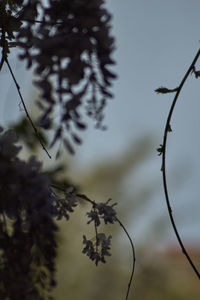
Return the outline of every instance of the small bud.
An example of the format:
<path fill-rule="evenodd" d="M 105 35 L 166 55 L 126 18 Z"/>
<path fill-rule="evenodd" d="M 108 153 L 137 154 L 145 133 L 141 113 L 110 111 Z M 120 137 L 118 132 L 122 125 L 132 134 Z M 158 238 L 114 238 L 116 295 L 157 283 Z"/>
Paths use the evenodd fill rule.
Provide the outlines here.
<path fill-rule="evenodd" d="M 172 132 L 172 130 L 170 124 L 168 124 L 167 130 L 168 132 Z"/>
<path fill-rule="evenodd" d="M 160 156 L 163 152 L 164 151 L 163 144 L 162 146 L 161 143 L 159 148 L 157 148 L 157 151 L 160 153 L 158 155 Z"/>
<path fill-rule="evenodd" d="M 156 93 L 166 94 L 164 93 L 170 93 L 178 91 L 178 87 L 174 89 L 170 89 L 163 87 L 161 87 L 155 90 Z"/>

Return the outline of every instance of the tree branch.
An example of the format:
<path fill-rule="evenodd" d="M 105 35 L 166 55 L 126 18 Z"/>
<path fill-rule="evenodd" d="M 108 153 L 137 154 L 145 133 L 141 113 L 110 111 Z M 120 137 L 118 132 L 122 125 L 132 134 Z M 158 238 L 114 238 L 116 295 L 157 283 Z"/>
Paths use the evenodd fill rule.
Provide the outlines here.
<path fill-rule="evenodd" d="M 5 57 L 5 61 L 8 67 L 15 84 L 16 87 L 20 98 L 25 111 L 27 117 L 37 137 L 43 149 L 47 154 L 50 159 L 51 159 L 51 157 L 42 140 L 39 134 L 37 129 L 32 120 L 28 111 L 25 103 L 21 93 L 19 84 L 17 82 L 7 57 Z"/>
<path fill-rule="evenodd" d="M 189 75 L 192 71 L 200 55 L 200 49 L 199 49 L 186 73 L 185 74 L 180 84 L 176 90 L 176 93 L 171 106 L 167 119 L 164 132 L 163 143 L 161 146 L 160 155 L 162 155 L 162 166 L 161 168 L 163 180 L 163 184 L 166 202 L 170 219 L 172 225 L 176 236 L 180 246 L 183 253 L 186 257 L 188 261 L 198 278 L 199 280 L 200 278 L 200 274 L 194 264 L 185 248 L 183 243 L 176 226 L 173 215 L 169 197 L 168 192 L 167 182 L 166 175 L 166 149 L 168 133 L 171 131 L 170 121 L 178 98 L 181 91 Z"/>
<path fill-rule="evenodd" d="M 128 238 L 130 242 L 132 250 L 132 260 L 133 258 L 132 267 L 130 279 L 128 285 L 126 296 L 126 300 L 128 300 L 131 284 L 132 282 L 135 269 L 135 264 L 136 260 L 135 251 L 134 247 L 133 242 L 129 234 L 124 226 L 118 218 L 116 218 L 117 221 L 124 231 Z"/>

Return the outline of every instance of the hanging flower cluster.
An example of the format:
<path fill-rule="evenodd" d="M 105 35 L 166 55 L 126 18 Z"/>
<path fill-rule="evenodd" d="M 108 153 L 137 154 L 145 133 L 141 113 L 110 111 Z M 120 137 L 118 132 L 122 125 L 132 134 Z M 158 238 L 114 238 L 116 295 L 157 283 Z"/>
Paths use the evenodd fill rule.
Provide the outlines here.
<path fill-rule="evenodd" d="M 28 69 L 33 66 L 36 76 L 35 84 L 40 88 L 42 100 L 38 102 L 39 107 L 42 113 L 39 120 L 39 125 L 45 129 L 50 129 L 53 125 L 55 129 L 54 139 L 50 145 L 54 145 L 60 138 L 69 152 L 73 153 L 73 148 L 72 143 L 81 143 L 81 140 L 76 133 L 76 130 L 84 130 L 86 126 L 82 119 L 84 111 L 90 117 L 96 121 L 96 126 L 102 128 L 103 110 L 108 99 L 113 96 L 109 89 L 116 76 L 109 68 L 115 63 L 111 57 L 114 47 L 114 40 L 110 33 L 110 24 L 111 16 L 105 8 L 103 0 L 49 0 L 47 5 L 44 5 L 42 1 L 35 0 L 33 1 L 16 1 L 15 6 L 11 0 L 6 13 L 7 21 L 3 23 L 1 27 L 4 28 L 4 41 L 8 44 L 7 40 L 15 37 L 14 44 L 21 48 L 20 58 L 26 60 Z M 68 135 L 62 135 L 66 131 Z"/>
<path fill-rule="evenodd" d="M 56 244 L 55 235 L 57 227 L 53 219 L 54 211 L 50 200 L 52 199 L 51 192 L 49 188 L 49 178 L 40 172 L 41 164 L 32 156 L 27 163 L 16 157 L 21 148 L 16 145 L 17 139 L 14 131 L 8 131 L 0 136 L 0 229 L 0 259 L 1 263 L 0 272 L 0 298 L 3 299 L 36 299 L 42 299 L 41 293 L 49 292 L 55 284 L 55 266 L 54 262 L 56 255 Z"/>

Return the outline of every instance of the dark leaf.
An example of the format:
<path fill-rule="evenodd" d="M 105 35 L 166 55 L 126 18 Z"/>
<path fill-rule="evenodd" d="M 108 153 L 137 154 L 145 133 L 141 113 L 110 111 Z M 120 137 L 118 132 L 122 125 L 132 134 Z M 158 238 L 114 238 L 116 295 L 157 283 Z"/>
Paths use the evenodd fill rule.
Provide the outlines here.
<path fill-rule="evenodd" d="M 73 155 L 75 153 L 73 148 L 70 143 L 65 137 L 63 141 L 66 148 L 69 153 Z"/>
<path fill-rule="evenodd" d="M 76 127 L 81 130 L 82 130 L 86 129 L 86 125 L 84 123 L 80 122 L 75 122 Z"/>
<path fill-rule="evenodd" d="M 75 143 L 77 144 L 81 144 L 82 142 L 80 138 L 75 134 L 72 134 L 72 137 Z"/>

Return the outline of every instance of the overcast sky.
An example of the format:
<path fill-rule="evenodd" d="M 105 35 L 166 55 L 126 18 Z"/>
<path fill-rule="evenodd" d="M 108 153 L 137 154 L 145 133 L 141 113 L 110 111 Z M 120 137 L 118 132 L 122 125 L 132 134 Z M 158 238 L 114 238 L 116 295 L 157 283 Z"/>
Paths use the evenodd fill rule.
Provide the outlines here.
<path fill-rule="evenodd" d="M 116 39 L 116 50 L 114 56 L 117 64 L 114 69 L 119 76 L 113 88 L 115 97 L 107 107 L 105 120 L 108 130 L 104 132 L 98 131 L 91 127 L 84 135 L 84 143 L 77 151 L 76 160 L 83 168 L 96 161 L 98 152 L 98 161 L 118 154 L 141 136 L 154 136 L 154 142 L 151 159 L 142 169 L 144 182 L 148 182 L 148 178 L 154 176 L 160 178 L 160 184 L 162 184 L 160 169 L 161 159 L 157 156 L 156 149 L 162 141 L 163 131 L 173 95 L 158 95 L 153 91 L 162 85 L 174 89 L 180 82 L 200 46 L 200 20 L 199 16 L 200 10 L 200 0 L 131 0 L 127 1 L 115 0 L 108 0 L 108 6 L 113 15 L 113 27 L 112 32 Z M 174 170 L 174 166 L 181 166 L 189 173 L 184 175 L 185 181 L 181 188 L 175 190 L 172 182 L 173 200 L 173 205 L 178 208 L 175 212 L 178 224 L 180 223 L 182 233 L 185 240 L 192 240 L 199 243 L 200 220 L 199 216 L 200 208 L 199 190 L 200 170 L 200 145 L 199 136 L 200 120 L 199 116 L 200 108 L 200 81 L 190 76 L 180 95 L 171 123 L 173 131 L 169 138 L 167 154 L 167 166 L 169 170 Z M 1 94 L 0 121 L 5 126 L 9 121 L 14 120 L 19 113 L 19 101 L 14 85 L 11 81 L 8 73 L 5 68 L 0 80 Z M 18 74 L 22 89 L 25 96 L 30 88 L 30 81 L 21 63 L 17 62 L 14 55 L 12 61 L 13 67 Z M 158 204 L 157 210 L 162 212 L 165 208 L 165 204 Z M 164 203 L 164 196 L 161 188 L 158 199 Z M 15 93 L 16 97 L 9 97 Z"/>
<path fill-rule="evenodd" d="M 147 183 L 149 178 L 160 176 L 160 158 L 156 153 L 156 149 L 162 141 L 164 127 L 169 109 L 173 98 L 173 94 L 163 95 L 158 95 L 153 91 L 162 85 L 172 89 L 178 86 L 200 46 L 200 37 L 199 33 L 200 23 L 199 13 L 200 9 L 200 1 L 172 0 L 167 1 L 157 0 L 142 0 L 130 1 L 108 0 L 108 6 L 113 15 L 113 33 L 116 38 L 116 47 L 115 58 L 117 62 L 116 69 L 119 77 L 114 87 L 115 98 L 107 108 L 105 122 L 108 126 L 106 133 L 91 130 L 86 133 L 84 145 L 79 151 L 81 160 L 86 163 L 96 160 L 97 152 L 99 161 L 102 157 L 111 157 L 127 147 L 128 143 L 136 142 L 141 135 L 151 135 L 155 137 L 151 160 L 142 167 L 143 173 L 142 177 Z M 167 169 L 172 171 L 174 176 L 179 176 L 176 167 L 182 169 L 184 182 L 177 190 L 169 180 L 169 189 L 175 216 L 183 239 L 199 243 L 200 220 L 199 216 L 200 208 L 199 190 L 200 170 L 200 141 L 199 136 L 200 120 L 199 116 L 200 108 L 200 81 L 190 76 L 182 91 L 173 115 L 171 124 L 173 131 L 168 140 L 167 155 Z M 166 210 L 165 205 L 157 203 L 157 211 Z M 159 201 L 164 201 L 162 189 L 157 197 Z M 200 67 L 199 61 L 196 68 Z M 173 233 L 171 233 L 171 237 L 173 241 Z"/>

